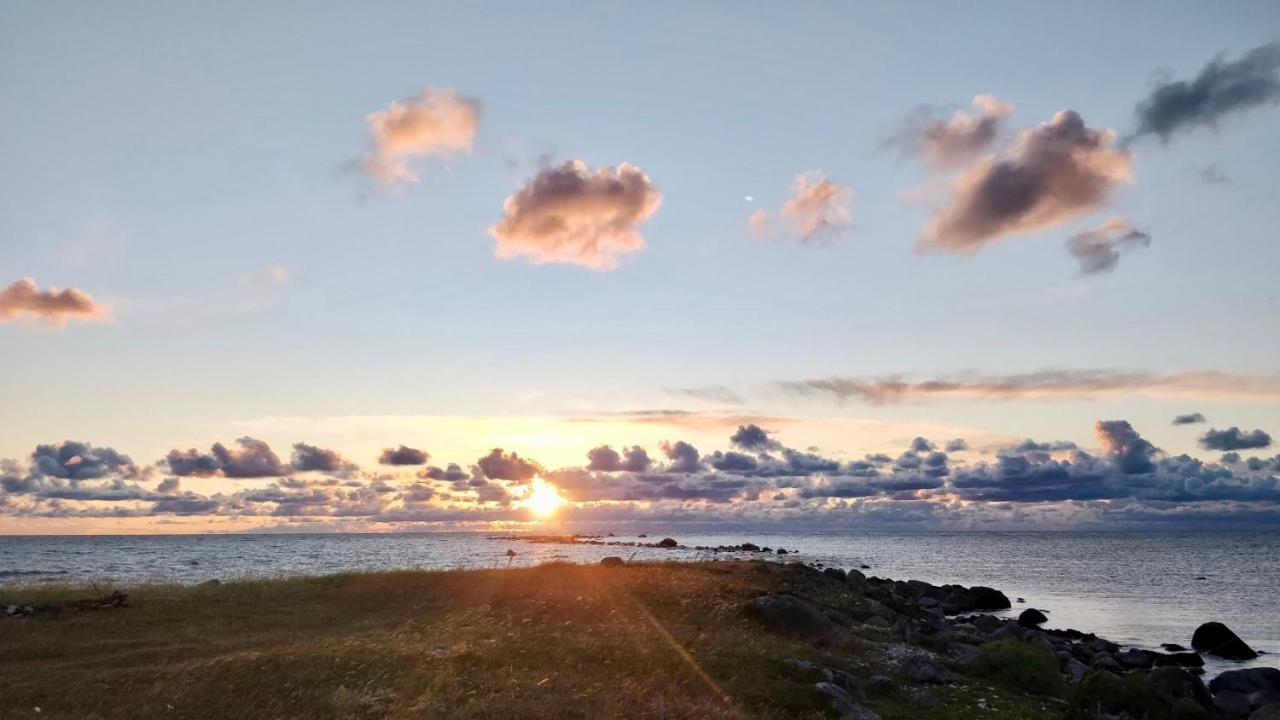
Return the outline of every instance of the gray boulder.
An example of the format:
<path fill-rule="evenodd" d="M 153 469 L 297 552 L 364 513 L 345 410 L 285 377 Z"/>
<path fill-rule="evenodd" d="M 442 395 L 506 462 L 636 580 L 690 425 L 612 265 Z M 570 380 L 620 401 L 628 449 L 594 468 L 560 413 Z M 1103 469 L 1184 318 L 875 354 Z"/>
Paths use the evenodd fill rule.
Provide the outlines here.
<path fill-rule="evenodd" d="M 1033 608 L 1028 608 L 1021 613 L 1018 618 L 1019 624 L 1025 627 L 1034 627 L 1047 622 L 1048 618 L 1044 613 L 1037 609 Z"/>
<path fill-rule="evenodd" d="M 925 684 L 944 684 L 950 681 L 950 674 L 937 662 L 931 659 L 923 657 L 910 657 L 903 664 L 903 673 L 912 681 Z"/>
<path fill-rule="evenodd" d="M 754 598 L 746 603 L 745 608 L 747 615 L 775 631 L 804 636 L 822 636 L 830 634 L 834 628 L 833 624 L 819 608 L 806 600 L 790 595 L 770 595 Z"/>
<path fill-rule="evenodd" d="M 1257 653 L 1225 625 L 1219 622 L 1209 622 L 1203 624 L 1196 629 L 1192 638 L 1192 647 L 1197 650 L 1228 659 L 1237 660 L 1249 660 L 1257 657 Z"/>
<path fill-rule="evenodd" d="M 1248 696 L 1235 691 L 1225 690 L 1214 695 L 1214 703 L 1219 712 L 1230 717 L 1244 717 L 1249 715 L 1252 709 Z"/>

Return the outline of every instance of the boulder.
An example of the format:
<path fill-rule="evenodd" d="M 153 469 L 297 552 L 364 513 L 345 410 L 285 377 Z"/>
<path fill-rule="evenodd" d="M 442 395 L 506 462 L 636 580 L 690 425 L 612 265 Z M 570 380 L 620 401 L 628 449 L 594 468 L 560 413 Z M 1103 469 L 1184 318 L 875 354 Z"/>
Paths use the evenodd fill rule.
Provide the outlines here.
<path fill-rule="evenodd" d="M 1129 649 L 1115 655 L 1116 661 L 1122 666 L 1128 669 L 1150 668 L 1154 665 L 1154 659 L 1149 652 L 1137 649 Z"/>
<path fill-rule="evenodd" d="M 886 694 L 896 692 L 899 688 L 893 679 L 884 675 L 874 675 L 868 679 L 866 689 L 870 692 L 880 694 Z"/>
<path fill-rule="evenodd" d="M 1169 652 L 1184 652 L 1189 649 L 1176 643 L 1162 643 L 1161 646 L 1164 649 Z"/>
<path fill-rule="evenodd" d="M 769 595 L 755 598 L 746 603 L 745 610 L 749 616 L 775 631 L 810 637 L 830 634 L 835 629 L 831 621 L 818 607 L 807 601 L 791 595 Z"/>
<path fill-rule="evenodd" d="M 1154 665 L 1158 667 L 1163 666 L 1194 667 L 1204 667 L 1204 660 L 1198 653 L 1190 652 L 1168 653 L 1170 654 L 1151 653 L 1154 659 Z"/>
<path fill-rule="evenodd" d="M 1074 659 L 1069 659 L 1065 664 L 1063 671 L 1064 675 L 1071 684 L 1079 684 L 1083 679 L 1087 670 L 1085 665 Z"/>
<path fill-rule="evenodd" d="M 1280 691 L 1280 669 L 1263 667 L 1225 671 L 1209 682 L 1209 689 L 1215 694 L 1224 691 L 1233 691 L 1248 695 L 1263 691 Z"/>
<path fill-rule="evenodd" d="M 603 566 L 613 567 L 626 565 L 624 561 L 620 556 L 607 556 L 601 559 L 600 564 Z"/>
<path fill-rule="evenodd" d="M 824 575 L 840 582 L 846 582 L 847 577 L 845 572 L 841 569 L 828 567 L 822 571 Z"/>
<path fill-rule="evenodd" d="M 1011 604 L 1007 596 L 1003 593 L 992 588 L 981 586 L 975 586 L 969 589 L 969 594 L 972 599 L 973 609 L 980 610 L 994 610 L 1011 608 Z"/>
<path fill-rule="evenodd" d="M 743 551 L 754 552 L 758 552 L 762 549 L 760 547 L 754 544 L 749 542 L 745 542 L 740 545 L 740 549 Z"/>
<path fill-rule="evenodd" d="M 655 544 L 657 547 L 666 548 L 674 548 L 678 547 L 678 543 L 674 538 L 664 538 Z"/>
<path fill-rule="evenodd" d="M 1247 695 L 1236 691 L 1225 690 L 1214 695 L 1214 703 L 1219 712 L 1230 717 L 1247 717 L 1250 713 L 1252 708 Z"/>
<path fill-rule="evenodd" d="M 1249 716 L 1249 720 L 1280 720 L 1280 702 L 1276 702 L 1262 707 L 1256 710 Z"/>
<path fill-rule="evenodd" d="M 1174 667 L 1162 667 L 1151 670 L 1146 678 L 1145 684 L 1148 694 L 1171 708 L 1183 700 L 1188 700 L 1201 708 L 1210 709 L 1214 707 L 1212 697 L 1200 678 L 1182 668 Z"/>
<path fill-rule="evenodd" d="M 838 716 L 843 716 L 857 705 L 850 693 L 843 688 L 831 682 L 818 682 L 813 686 L 819 691 L 828 697 L 832 708 Z"/>
<path fill-rule="evenodd" d="M 915 682 L 927 684 L 944 684 L 950 681 L 950 675 L 939 663 L 931 659 L 923 657 L 910 657 L 903 664 L 903 672 L 906 677 Z"/>
<path fill-rule="evenodd" d="M 1203 624 L 1196 629 L 1192 638 L 1192 647 L 1202 652 L 1233 660 L 1249 660 L 1257 657 L 1257 653 L 1225 625 L 1219 622 L 1209 622 Z"/>
<path fill-rule="evenodd" d="M 1034 608 L 1028 608 L 1018 615 L 1018 623 L 1024 627 L 1034 627 L 1047 622 L 1048 618 L 1043 612 Z"/>

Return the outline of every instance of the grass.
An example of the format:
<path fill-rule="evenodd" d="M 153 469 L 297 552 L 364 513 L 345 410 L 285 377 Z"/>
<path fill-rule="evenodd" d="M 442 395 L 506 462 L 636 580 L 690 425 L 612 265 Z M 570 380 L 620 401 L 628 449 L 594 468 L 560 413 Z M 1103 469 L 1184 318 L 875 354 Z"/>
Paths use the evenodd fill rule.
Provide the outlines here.
<path fill-rule="evenodd" d="M 622 568 L 557 564 L 525 569 L 351 574 L 191 587 L 145 586 L 129 589 L 130 607 L 42 618 L 0 619 L 0 717 L 31 718 L 823 718 L 832 714 L 810 678 L 784 660 L 798 658 L 846 670 L 861 678 L 886 671 L 878 664 L 886 633 L 850 634 L 822 645 L 764 632 L 741 612 L 743 602 L 758 595 L 787 589 L 799 573 L 764 563 L 638 564 Z M 929 690 L 936 704 L 925 709 L 907 691 L 872 697 L 868 704 L 885 718 L 1056 718 L 1062 713 L 1044 699 L 1005 692 L 998 702 L 987 688 L 963 683 Z M 82 588 L 0 588 L 0 603 L 62 602 L 95 595 Z M 994 710 L 976 708 L 978 697 L 987 697 Z"/>

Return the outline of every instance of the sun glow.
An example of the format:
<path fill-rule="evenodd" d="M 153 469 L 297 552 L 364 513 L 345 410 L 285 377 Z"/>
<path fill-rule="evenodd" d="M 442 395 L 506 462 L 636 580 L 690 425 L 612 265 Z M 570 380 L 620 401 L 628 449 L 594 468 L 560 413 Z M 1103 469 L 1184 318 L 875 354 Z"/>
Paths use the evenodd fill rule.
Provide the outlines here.
<path fill-rule="evenodd" d="M 565 503 L 555 486 L 540 478 L 535 478 L 532 482 L 529 490 L 523 501 L 522 505 L 530 510 L 536 517 L 545 518 L 550 516 Z"/>

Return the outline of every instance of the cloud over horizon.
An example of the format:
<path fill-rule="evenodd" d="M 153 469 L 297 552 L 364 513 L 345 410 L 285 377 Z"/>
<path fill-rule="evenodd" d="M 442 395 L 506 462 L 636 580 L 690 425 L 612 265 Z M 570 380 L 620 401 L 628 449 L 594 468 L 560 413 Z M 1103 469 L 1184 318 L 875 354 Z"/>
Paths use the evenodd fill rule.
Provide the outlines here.
<path fill-rule="evenodd" d="M 74 288 L 49 288 L 41 291 L 32 277 L 24 277 L 14 282 L 0 292 L 0 325 L 24 317 L 30 317 L 50 327 L 63 328 L 69 318 L 90 321 L 110 321 L 110 311 L 108 307 L 96 303 L 89 294 Z"/>
<path fill-rule="evenodd" d="M 951 179 L 949 201 L 932 215 L 916 248 L 923 250 L 972 254 L 1009 235 L 1046 229 L 1096 210 L 1106 204 L 1117 187 L 1131 181 L 1131 157 L 1126 150 L 1116 147 L 1113 131 L 1088 128 L 1079 114 L 1065 109 L 1040 126 L 1021 132 L 1003 157 L 985 156 Z"/>
<path fill-rule="evenodd" d="M 662 202 L 662 193 L 640 169 L 627 163 L 591 171 L 583 161 L 573 160 L 556 167 L 545 168 L 504 202 L 502 219 L 488 231 L 496 241 L 495 256 L 505 260 L 522 258 L 534 265 L 556 263 L 577 265 L 598 271 L 615 270 L 626 256 L 640 252 L 646 245 L 638 228 L 658 210 Z"/>
<path fill-rule="evenodd" d="M 370 114 L 367 118 L 371 147 L 360 159 L 360 167 L 382 183 L 418 182 L 419 178 L 409 162 L 414 159 L 428 157 L 446 157 L 471 151 L 479 124 L 482 108 L 480 101 L 463 95 L 450 88 L 435 88 L 427 86 L 416 96 L 393 102 L 385 109 Z"/>

